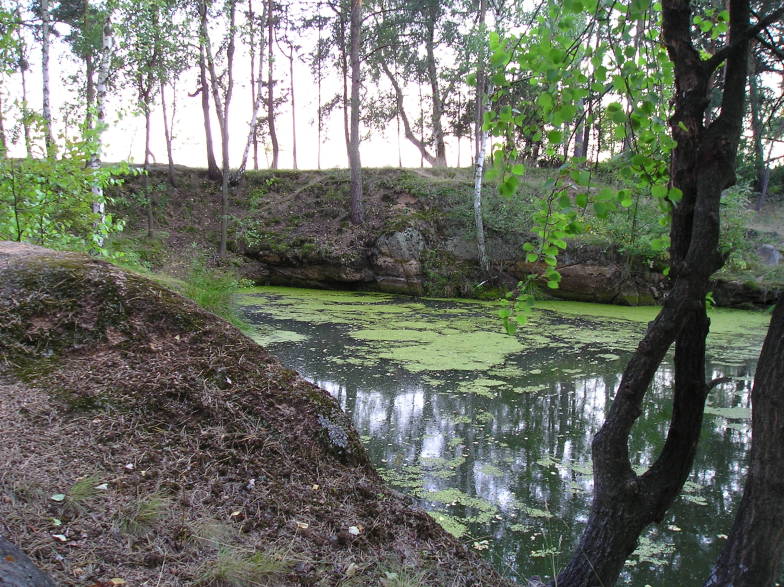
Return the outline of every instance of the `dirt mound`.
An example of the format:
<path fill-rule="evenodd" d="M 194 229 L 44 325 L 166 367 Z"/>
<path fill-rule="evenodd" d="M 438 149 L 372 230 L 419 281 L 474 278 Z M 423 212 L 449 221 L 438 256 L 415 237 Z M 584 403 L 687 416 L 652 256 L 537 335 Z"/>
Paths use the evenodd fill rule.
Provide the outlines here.
<path fill-rule="evenodd" d="M 370 463 L 352 426 L 327 393 L 305 381 L 227 323 L 155 283 L 89 257 L 0 242 L 0 444 L 4 465 L 0 473 L 0 532 L 17 545 L 61 585 L 303 584 L 308 585 L 358 585 L 381 584 L 502 585 L 504 580 L 403 497 L 385 487 Z"/>

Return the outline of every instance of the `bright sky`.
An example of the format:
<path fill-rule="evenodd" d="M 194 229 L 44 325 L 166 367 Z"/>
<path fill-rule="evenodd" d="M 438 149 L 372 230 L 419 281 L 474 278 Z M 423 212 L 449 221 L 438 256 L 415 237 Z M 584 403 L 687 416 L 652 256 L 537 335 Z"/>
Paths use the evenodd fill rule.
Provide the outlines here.
<path fill-rule="evenodd" d="M 197 73 L 196 69 L 185 73 L 177 86 L 177 109 L 174 128 L 174 159 L 177 164 L 206 167 L 206 152 L 200 96 L 188 97 L 197 88 Z M 110 93 L 107 108 L 109 127 L 104 134 L 105 147 L 103 157 L 105 161 L 127 160 L 138 163 L 143 160 L 145 131 L 143 115 L 133 113 L 134 95 L 131 90 Z M 295 61 L 295 93 L 297 116 L 297 147 L 299 168 L 317 168 L 318 133 L 316 119 L 318 95 L 315 80 L 305 63 Z M 363 165 L 369 167 L 397 166 L 401 156 L 404 167 L 420 166 L 420 153 L 403 136 L 398 142 L 396 125 L 393 120 L 385 132 L 362 130 L 361 156 Z M 239 46 L 235 63 L 235 86 L 230 115 L 230 160 L 232 167 L 238 167 L 247 136 L 252 107 L 250 92 L 250 60 Z M 73 57 L 62 42 L 55 39 L 50 60 L 51 100 L 56 132 L 63 132 L 65 119 L 74 125 L 74 116 L 67 114 L 70 105 L 78 102 L 69 80 L 78 70 Z M 348 167 L 341 110 L 336 108 L 325 124 L 321 154 L 321 168 Z M 292 168 L 292 123 L 290 102 L 280 108 L 276 121 L 280 150 L 280 167 Z M 31 48 L 29 56 L 31 68 L 27 75 L 28 99 L 33 109 L 40 111 L 41 98 L 40 47 L 36 45 Z M 152 116 L 151 149 L 158 164 L 167 162 L 161 109 L 156 106 Z M 19 76 L 12 76 L 2 87 L 4 105 L 10 105 L 22 96 Z M 329 70 L 322 89 L 322 100 L 326 101 L 337 92 L 338 72 Z M 277 56 L 278 91 L 287 91 L 289 86 L 287 59 Z M 407 98 L 410 119 L 418 118 L 419 88 L 410 88 Z M 220 141 L 219 128 L 213 111 L 212 127 L 216 158 L 220 166 Z M 460 165 L 470 165 L 471 144 L 465 138 L 461 145 Z M 458 165 L 456 140 L 447 143 L 449 165 Z M 260 143 L 259 168 L 268 168 L 270 155 Z M 10 150 L 12 155 L 23 155 L 23 144 L 21 137 Z M 252 153 L 247 167 L 252 169 Z M 171 109 L 171 95 L 166 96 Z M 259 117 L 265 116 L 263 105 Z"/>

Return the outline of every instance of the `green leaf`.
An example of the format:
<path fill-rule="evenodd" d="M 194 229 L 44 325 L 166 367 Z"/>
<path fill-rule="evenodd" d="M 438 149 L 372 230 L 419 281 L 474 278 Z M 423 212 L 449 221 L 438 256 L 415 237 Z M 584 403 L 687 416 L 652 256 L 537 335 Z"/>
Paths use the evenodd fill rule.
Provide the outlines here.
<path fill-rule="evenodd" d="M 515 174 L 516 175 L 521 176 L 525 174 L 525 167 L 523 164 L 519 163 L 518 164 L 514 164 L 510 169 L 511 173 Z"/>
<path fill-rule="evenodd" d="M 668 192 L 668 186 L 665 184 L 656 184 L 651 187 L 651 192 L 652 196 L 659 199 L 663 199 L 667 196 Z"/>
<path fill-rule="evenodd" d="M 559 130 L 552 130 L 547 133 L 548 142 L 552 144 L 560 144 L 563 140 L 563 132 Z"/>
<path fill-rule="evenodd" d="M 537 103 L 545 112 L 549 112 L 553 106 L 553 96 L 550 94 L 545 92 L 538 95 Z"/>
<path fill-rule="evenodd" d="M 538 255 L 535 253 L 528 253 L 526 256 L 526 261 L 530 263 L 536 262 L 538 259 Z"/>

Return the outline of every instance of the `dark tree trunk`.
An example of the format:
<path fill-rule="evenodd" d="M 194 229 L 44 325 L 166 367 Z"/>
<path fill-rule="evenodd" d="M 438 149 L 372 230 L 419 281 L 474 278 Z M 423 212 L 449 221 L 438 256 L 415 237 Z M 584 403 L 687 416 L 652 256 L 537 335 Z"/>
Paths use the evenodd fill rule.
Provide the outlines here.
<path fill-rule="evenodd" d="M 385 59 L 381 59 L 380 66 L 392 85 L 395 93 L 397 113 L 403 123 L 405 137 L 419 150 L 422 159 L 426 161 L 432 166 L 437 166 L 438 162 L 437 157 L 429 152 L 424 141 L 416 136 L 404 107 L 404 96 L 402 90 L 396 78 L 390 70 Z"/>
<path fill-rule="evenodd" d="M 671 182 L 684 193 L 681 201 L 673 208 L 671 232 L 671 274 L 675 282 L 656 320 L 652 323 L 626 368 L 604 424 L 593 440 L 594 498 L 586 528 L 572 560 L 558 576 L 557 585 L 614 585 L 627 557 L 635 550 L 640 533 L 651 523 L 660 522 L 680 490 L 691 469 L 699 436 L 705 401 L 710 386 L 705 380 L 705 341 L 709 325 L 704 304 L 710 275 L 723 264 L 718 248 L 719 228 L 719 206 L 722 190 L 735 183 L 734 168 L 744 106 L 748 43 L 740 38 L 750 25 L 747 0 L 730 0 L 730 36 L 733 50 L 728 53 L 721 113 L 711 125 L 704 127 L 711 73 L 720 63 L 702 62 L 690 38 L 691 14 L 688 0 L 664 0 L 662 38 L 675 67 L 676 92 L 671 128 L 678 145 L 672 153 Z M 672 343 L 675 347 L 673 412 L 664 448 L 649 470 L 638 476 L 632 468 L 628 446 L 630 432 L 641 411 L 642 400 L 657 369 Z"/>
<path fill-rule="evenodd" d="M 351 67 L 351 119 L 349 155 L 351 175 L 350 200 L 350 215 L 352 223 L 361 225 L 364 221 L 362 171 L 359 147 L 360 138 L 359 131 L 360 88 L 361 82 L 360 73 L 360 47 L 362 0 L 351 0 L 351 9 L 350 39 L 351 43 L 350 55 Z"/>
<path fill-rule="evenodd" d="M 203 41 L 200 45 L 200 57 L 199 61 L 200 81 L 201 88 L 200 89 L 206 143 L 208 170 L 208 179 L 215 180 L 221 179 L 222 175 L 217 163 L 214 152 L 214 146 L 211 128 L 210 111 L 209 86 L 207 78 L 207 69 L 205 61 Z"/>
<path fill-rule="evenodd" d="M 268 0 L 267 13 L 268 37 L 267 41 L 268 45 L 267 52 L 268 69 L 267 84 L 267 116 L 268 128 L 272 145 L 272 156 L 271 169 L 278 169 L 279 163 L 279 145 L 275 125 L 274 100 L 273 58 L 273 38 L 275 30 L 274 27 L 274 4 L 273 0 Z"/>
<path fill-rule="evenodd" d="M 11 587 L 56 587 L 55 582 L 47 575 L 41 571 L 25 553 L 0 535 L 0 585 Z"/>
<path fill-rule="evenodd" d="M 446 152 L 442 122 L 443 113 L 443 109 L 439 85 L 434 46 L 435 44 L 435 23 L 436 15 L 432 13 L 436 10 L 431 8 L 431 14 L 427 24 L 426 50 L 428 78 L 430 83 L 432 98 L 432 106 L 431 121 L 436 151 L 433 165 L 439 167 L 446 167 Z"/>
<path fill-rule="evenodd" d="M 749 461 L 749 469 L 743 496 L 727 543 L 705 585 L 713 587 L 732 585 L 736 587 L 753 587 L 774 585 L 780 577 L 784 555 L 784 459 L 784 328 L 784 295 L 776 306 L 758 364 L 752 394 L 752 443 Z"/>

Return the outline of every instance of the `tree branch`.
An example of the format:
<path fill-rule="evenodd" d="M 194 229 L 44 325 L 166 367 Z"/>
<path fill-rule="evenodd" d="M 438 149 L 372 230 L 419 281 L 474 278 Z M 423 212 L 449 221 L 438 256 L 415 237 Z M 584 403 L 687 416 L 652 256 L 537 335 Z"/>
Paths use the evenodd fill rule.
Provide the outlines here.
<path fill-rule="evenodd" d="M 763 30 L 770 25 L 776 22 L 784 17 L 784 6 L 783 6 L 758 21 L 757 24 L 748 28 L 729 44 L 718 51 L 710 58 L 704 64 L 708 71 L 713 71 L 718 68 L 729 55 L 737 50 L 744 43 L 757 36 Z"/>

